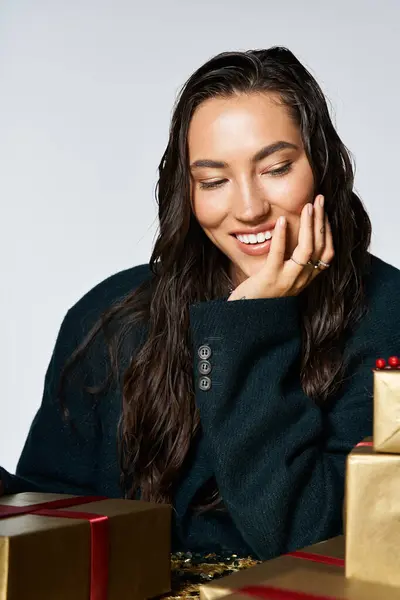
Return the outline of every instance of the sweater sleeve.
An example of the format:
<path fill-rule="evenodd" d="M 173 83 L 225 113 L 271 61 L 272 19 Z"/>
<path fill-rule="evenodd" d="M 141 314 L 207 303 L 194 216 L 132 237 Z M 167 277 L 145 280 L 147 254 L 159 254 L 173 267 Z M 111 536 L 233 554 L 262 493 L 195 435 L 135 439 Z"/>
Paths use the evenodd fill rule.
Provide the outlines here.
<path fill-rule="evenodd" d="M 70 422 L 63 419 L 60 403 L 57 397 L 57 389 L 62 367 L 77 345 L 77 328 L 70 310 L 62 323 L 45 377 L 44 388 L 41 405 L 33 420 L 14 476 L 0 468 L 0 474 L 5 494 L 10 494 L 31 491 L 62 493 L 82 495 L 94 493 L 94 460 L 96 423 L 94 405 L 91 401 L 91 397 L 83 391 L 81 373 L 76 371 L 73 377 L 67 378 L 66 389 L 66 402 L 70 416 Z"/>
<path fill-rule="evenodd" d="M 226 302 L 218 300 L 190 305 L 190 318 L 194 358 L 196 401 L 199 409 L 203 432 L 217 484 L 225 506 L 243 538 L 257 556 L 266 559 L 316 542 L 341 533 L 346 455 L 357 442 L 372 434 L 372 367 L 376 356 L 394 354 L 395 347 L 378 335 L 353 346 L 346 359 L 348 376 L 339 396 L 331 408 L 321 409 L 303 392 L 299 376 L 301 333 L 297 299 L 290 297 Z"/>

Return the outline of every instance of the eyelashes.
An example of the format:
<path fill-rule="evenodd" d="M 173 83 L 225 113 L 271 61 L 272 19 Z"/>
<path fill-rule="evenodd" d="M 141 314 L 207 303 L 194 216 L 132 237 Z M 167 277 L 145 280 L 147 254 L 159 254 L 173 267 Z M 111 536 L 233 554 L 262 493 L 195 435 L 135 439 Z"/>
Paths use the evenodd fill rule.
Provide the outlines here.
<path fill-rule="evenodd" d="M 287 173 L 291 170 L 292 164 L 293 163 L 289 163 L 278 169 L 272 170 L 267 173 L 268 174 L 272 176 L 279 176 L 283 175 Z"/>
<path fill-rule="evenodd" d="M 199 183 L 200 189 L 212 189 L 217 187 L 221 187 L 219 186 L 226 181 L 224 180 L 220 180 L 222 181 L 210 182 L 201 182 Z"/>
<path fill-rule="evenodd" d="M 279 168 L 262 174 L 268 175 L 273 177 L 277 177 L 282 176 L 290 172 L 293 163 L 289 163 Z M 199 182 L 199 187 L 206 190 L 213 189 L 220 187 L 225 183 L 226 179 L 210 182 Z"/>

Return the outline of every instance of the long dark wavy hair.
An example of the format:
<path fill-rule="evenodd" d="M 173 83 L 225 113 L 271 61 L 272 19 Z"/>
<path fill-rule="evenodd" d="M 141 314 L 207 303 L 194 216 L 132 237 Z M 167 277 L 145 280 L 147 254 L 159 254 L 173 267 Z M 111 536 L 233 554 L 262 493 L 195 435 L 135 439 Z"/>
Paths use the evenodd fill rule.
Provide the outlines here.
<path fill-rule="evenodd" d="M 324 94 L 311 74 L 287 48 L 273 46 L 269 49 L 219 53 L 193 73 L 181 90 L 174 106 L 168 143 L 159 165 L 159 178 L 156 188 L 159 222 L 159 231 L 150 260 L 151 277 L 107 311 L 95 325 L 67 362 L 61 378 L 60 399 L 68 370 L 85 353 L 99 332 L 106 333 L 111 367 L 108 377 L 121 377 L 123 398 L 118 437 L 122 488 L 126 497 L 172 503 L 175 489 L 200 426 L 193 382 L 193 362 L 189 326 L 189 304 L 227 296 L 231 282 L 228 258 L 207 238 L 191 210 L 187 138 L 189 125 L 194 111 L 205 100 L 216 97 L 228 98 L 237 93 L 277 93 L 300 129 L 303 143 L 314 175 L 315 191 L 324 195 L 326 212 L 330 221 L 335 247 L 335 257 L 330 268 L 322 272 L 299 296 L 302 318 L 302 350 L 299 376 L 304 393 L 321 406 L 333 399 L 345 377 L 343 354 L 346 337 L 364 313 L 366 306 L 363 277 L 368 266 L 371 223 L 361 201 L 353 190 L 354 175 L 351 155 L 339 137 L 332 123 Z M 118 347 L 123 336 L 137 323 L 147 323 L 147 336 L 123 373 L 118 375 Z M 213 493 L 198 504 L 203 511 L 219 504 L 218 490 L 213 488 Z M 117 321 L 113 336 L 108 332 Z"/>

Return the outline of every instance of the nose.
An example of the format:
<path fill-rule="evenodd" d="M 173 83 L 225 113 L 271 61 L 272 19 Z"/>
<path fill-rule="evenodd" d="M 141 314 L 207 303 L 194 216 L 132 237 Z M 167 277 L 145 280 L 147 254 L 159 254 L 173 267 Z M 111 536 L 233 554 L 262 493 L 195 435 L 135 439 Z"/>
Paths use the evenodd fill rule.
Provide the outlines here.
<path fill-rule="evenodd" d="M 265 190 L 260 189 L 253 181 L 246 181 L 237 186 L 234 196 L 232 210 L 236 219 L 239 221 L 248 222 L 256 222 L 262 220 L 270 211 L 270 203 L 266 195 Z"/>

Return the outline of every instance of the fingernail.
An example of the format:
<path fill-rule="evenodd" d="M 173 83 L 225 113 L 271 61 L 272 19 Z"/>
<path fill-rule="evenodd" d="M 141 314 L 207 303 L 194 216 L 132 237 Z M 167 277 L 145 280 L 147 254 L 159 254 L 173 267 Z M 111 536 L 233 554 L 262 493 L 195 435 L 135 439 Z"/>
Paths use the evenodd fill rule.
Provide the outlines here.
<path fill-rule="evenodd" d="M 320 207 L 323 207 L 324 205 L 324 196 L 321 195 L 319 199 L 319 203 Z"/>
<path fill-rule="evenodd" d="M 282 227 L 284 227 L 286 223 L 286 218 L 283 216 L 282 215 L 279 219 L 279 225 Z"/>
<path fill-rule="evenodd" d="M 308 204 L 308 215 L 311 216 L 313 212 L 313 206 L 310 202 L 310 204 Z"/>

